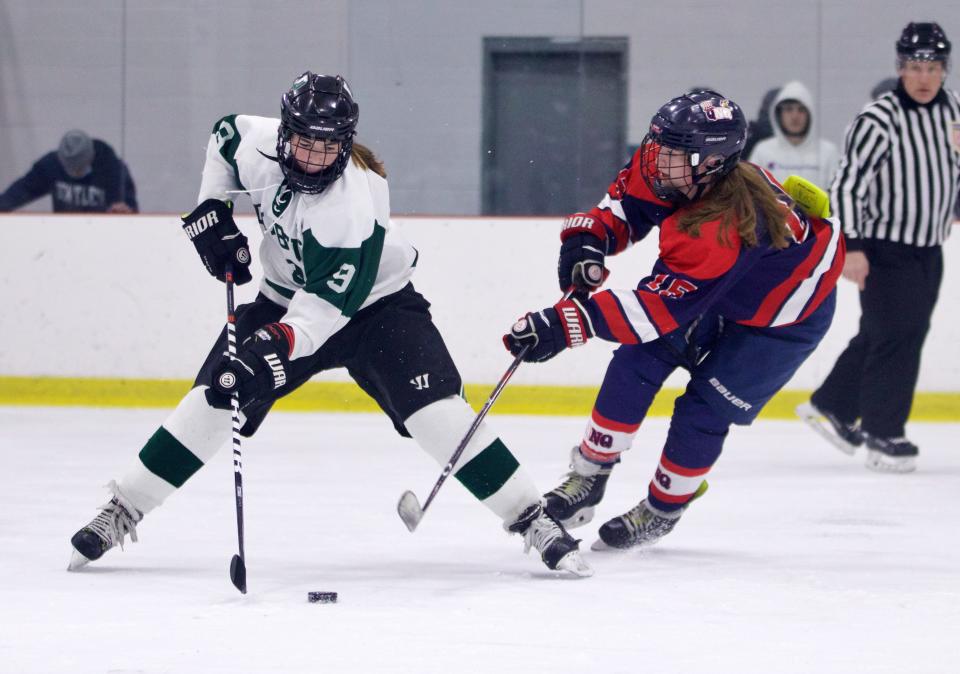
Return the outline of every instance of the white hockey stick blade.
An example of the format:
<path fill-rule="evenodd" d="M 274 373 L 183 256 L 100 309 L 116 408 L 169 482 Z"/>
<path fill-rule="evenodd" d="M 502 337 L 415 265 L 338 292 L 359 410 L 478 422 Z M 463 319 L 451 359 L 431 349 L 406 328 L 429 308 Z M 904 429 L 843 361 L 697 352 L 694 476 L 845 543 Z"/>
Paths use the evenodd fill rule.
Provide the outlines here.
<path fill-rule="evenodd" d="M 416 496 L 413 492 L 408 490 L 403 493 L 398 501 L 397 510 L 400 517 L 410 532 L 414 532 L 422 518 L 424 514 L 421 506 Z"/>

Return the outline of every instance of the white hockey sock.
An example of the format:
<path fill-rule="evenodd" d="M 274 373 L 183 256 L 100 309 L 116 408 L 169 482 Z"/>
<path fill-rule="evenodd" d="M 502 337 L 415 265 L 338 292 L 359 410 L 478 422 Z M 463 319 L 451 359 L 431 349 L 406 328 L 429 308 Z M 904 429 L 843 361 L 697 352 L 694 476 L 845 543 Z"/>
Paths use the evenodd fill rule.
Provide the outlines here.
<path fill-rule="evenodd" d="M 231 438 L 231 412 L 210 407 L 204 395 L 205 387 L 195 387 L 185 396 L 154 435 L 150 438 L 133 463 L 117 482 L 121 491 L 141 513 L 146 513 L 160 505 L 219 450 Z"/>
<path fill-rule="evenodd" d="M 540 499 L 540 494 L 531 478 L 499 438 L 484 422 L 478 428 L 454 468 L 455 477 L 486 506 L 505 522 L 513 522 L 522 511 Z M 436 402 L 418 411 L 405 420 L 404 424 L 412 436 L 424 450 L 442 465 L 447 463 L 475 419 L 476 414 L 462 398 L 452 396 Z"/>
<path fill-rule="evenodd" d="M 609 419 L 600 414 L 595 407 L 586 426 L 580 448 L 581 453 L 590 462 L 598 464 L 616 463 L 621 452 L 629 450 L 641 423 L 624 423 Z"/>

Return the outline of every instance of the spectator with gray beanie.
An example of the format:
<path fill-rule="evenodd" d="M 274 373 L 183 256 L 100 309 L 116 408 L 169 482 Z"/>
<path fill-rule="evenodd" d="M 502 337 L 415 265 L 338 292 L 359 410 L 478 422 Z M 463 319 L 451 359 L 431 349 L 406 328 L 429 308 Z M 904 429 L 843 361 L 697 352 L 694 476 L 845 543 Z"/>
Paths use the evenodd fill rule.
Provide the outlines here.
<path fill-rule="evenodd" d="M 46 195 L 51 194 L 54 212 L 87 212 L 134 213 L 138 211 L 135 187 L 127 165 L 116 154 L 111 146 L 99 139 L 93 139 L 82 130 L 71 130 L 64 135 L 57 149 L 42 156 L 25 175 L 15 181 L 0 196 L 0 211 L 12 211 Z"/>

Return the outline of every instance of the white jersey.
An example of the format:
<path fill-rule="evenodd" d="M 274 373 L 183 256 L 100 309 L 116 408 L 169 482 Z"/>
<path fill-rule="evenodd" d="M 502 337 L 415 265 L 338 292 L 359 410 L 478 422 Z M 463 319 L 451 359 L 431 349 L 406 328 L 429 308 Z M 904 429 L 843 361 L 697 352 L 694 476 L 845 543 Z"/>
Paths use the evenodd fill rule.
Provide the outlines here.
<path fill-rule="evenodd" d="M 259 290 L 271 300 L 288 309 L 281 321 L 291 326 L 295 335 L 291 359 L 312 355 L 359 310 L 407 285 L 412 275 L 418 253 L 389 223 L 389 193 L 386 179 L 349 161 L 343 174 L 320 194 L 302 194 L 288 188 L 278 163 L 263 155 L 275 156 L 279 119 L 234 114 L 217 121 L 208 145 L 198 203 L 210 198 L 232 201 L 238 189 L 250 195 L 264 236 L 258 253 L 265 274 Z"/>

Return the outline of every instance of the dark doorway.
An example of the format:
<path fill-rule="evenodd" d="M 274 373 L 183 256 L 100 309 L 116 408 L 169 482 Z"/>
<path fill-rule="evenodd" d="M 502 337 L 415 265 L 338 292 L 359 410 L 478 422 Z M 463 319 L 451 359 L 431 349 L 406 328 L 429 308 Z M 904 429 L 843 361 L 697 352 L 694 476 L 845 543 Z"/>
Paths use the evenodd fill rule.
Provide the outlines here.
<path fill-rule="evenodd" d="M 627 38 L 603 38 L 565 41 L 545 38 L 485 38 L 483 161 L 483 213 L 502 215 L 560 215 L 590 208 L 598 202 L 618 169 L 626 162 L 626 80 Z"/>

